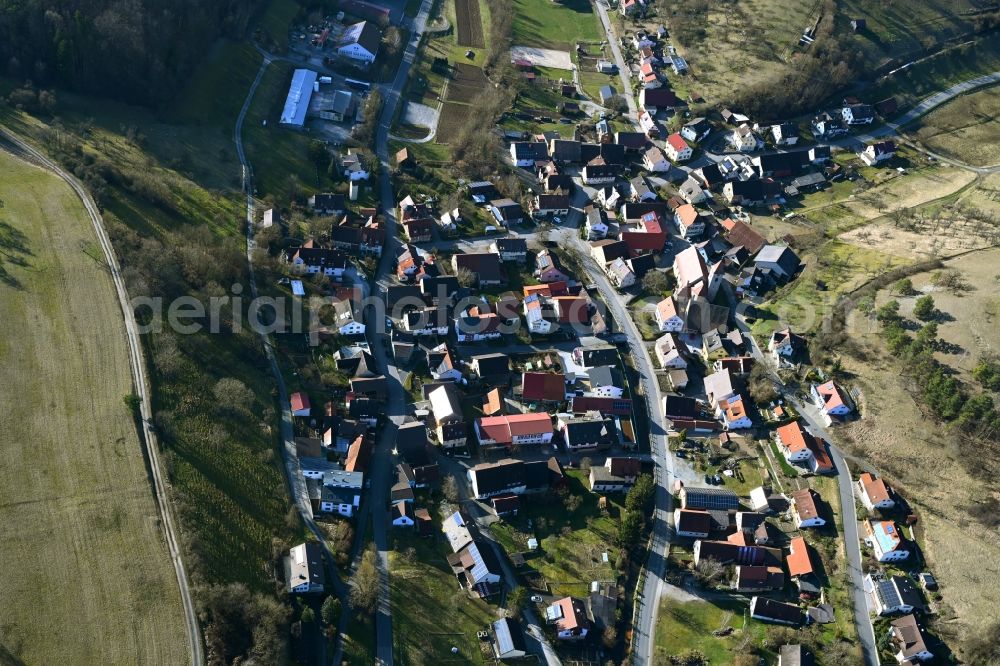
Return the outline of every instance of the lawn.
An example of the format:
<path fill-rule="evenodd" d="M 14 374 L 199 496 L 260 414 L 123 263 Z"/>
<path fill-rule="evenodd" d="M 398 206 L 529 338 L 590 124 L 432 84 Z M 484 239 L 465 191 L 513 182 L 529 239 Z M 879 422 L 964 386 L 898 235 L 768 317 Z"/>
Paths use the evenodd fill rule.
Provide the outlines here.
<path fill-rule="evenodd" d="M 587 489 L 587 474 L 579 470 L 568 470 L 569 492 L 565 498 L 558 495 L 524 498 L 518 514 L 492 526 L 490 530 L 508 553 L 527 551 L 526 540 L 533 536 L 539 540 L 541 553 L 527 559 L 527 565 L 541 576 L 548 585 L 550 593 L 557 595 L 586 595 L 591 581 L 614 581 L 618 575 L 611 563 L 603 561 L 603 552 L 613 553 L 612 541 L 622 509 L 623 496 L 608 496 L 609 511 L 605 512 L 598 508 L 598 496 Z M 579 497 L 579 504 L 574 510 L 569 507 L 569 497 Z"/>
<path fill-rule="evenodd" d="M 773 658 L 773 652 L 761 648 L 765 638 L 766 625 L 749 618 L 749 603 L 723 602 L 717 604 L 699 600 L 681 602 L 665 597 L 661 602 L 655 631 L 654 652 L 658 662 L 668 656 L 680 654 L 688 650 L 700 650 L 710 664 L 732 664 L 735 655 L 752 651 Z M 712 632 L 730 627 L 734 630 L 728 636 L 716 637 Z M 749 633 L 749 642 L 746 648 L 741 648 Z"/>
<path fill-rule="evenodd" d="M 4 464 L 0 468 L 0 556 L 5 568 L 0 584 L 4 608 L 2 659 L 5 663 L 185 663 L 189 654 L 177 583 L 160 528 L 135 424 L 122 398 L 133 390 L 122 315 L 88 216 L 71 189 L 56 177 L 0 151 L 0 276 L 0 356 L 7 398 L 0 405 Z"/>
<path fill-rule="evenodd" d="M 484 601 L 470 598 L 460 588 L 446 561 L 450 548 L 437 532 L 433 539 L 417 537 L 412 530 L 397 529 L 393 532 L 394 550 L 390 555 L 390 579 L 395 655 L 403 663 L 415 666 L 448 663 L 480 663 L 480 657 L 477 632 L 485 629 L 496 618 L 495 609 Z M 457 647 L 459 652 L 452 654 L 451 647 Z"/>
<path fill-rule="evenodd" d="M 511 42 L 515 45 L 534 46 L 551 49 L 573 51 L 576 42 L 600 42 L 605 38 L 599 20 L 590 3 L 585 0 L 567 0 L 557 3 L 550 0 L 513 0 L 515 15 Z"/>
<path fill-rule="evenodd" d="M 272 40 L 279 43 L 287 39 L 292 24 L 301 9 L 298 3 L 294 0 L 272 0 L 262 14 L 258 23 L 259 29 Z"/>
<path fill-rule="evenodd" d="M 908 128 L 912 137 L 929 149 L 975 166 L 988 166 L 1000 162 L 1000 124 L 995 116 L 1000 102 L 1000 89 L 993 88 L 979 91 L 956 99 L 922 117 Z"/>
<path fill-rule="evenodd" d="M 261 57 L 249 43 L 220 40 L 214 47 L 167 111 L 167 122 L 179 124 L 206 125 L 221 125 L 230 130 L 240 109 L 261 62 Z"/>

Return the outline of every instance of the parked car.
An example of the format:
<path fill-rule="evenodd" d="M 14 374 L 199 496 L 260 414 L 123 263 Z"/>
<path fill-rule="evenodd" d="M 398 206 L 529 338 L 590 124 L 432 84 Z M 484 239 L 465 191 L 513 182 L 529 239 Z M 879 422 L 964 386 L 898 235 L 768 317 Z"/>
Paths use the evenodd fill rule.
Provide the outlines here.
<path fill-rule="evenodd" d="M 529 600 L 533 603 L 542 603 L 543 599 L 541 595 L 532 595 Z"/>

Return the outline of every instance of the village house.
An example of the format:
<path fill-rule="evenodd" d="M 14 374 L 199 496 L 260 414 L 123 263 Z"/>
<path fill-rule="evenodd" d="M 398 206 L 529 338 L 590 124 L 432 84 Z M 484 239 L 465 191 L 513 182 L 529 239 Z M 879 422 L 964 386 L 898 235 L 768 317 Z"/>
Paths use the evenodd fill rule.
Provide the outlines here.
<path fill-rule="evenodd" d="M 680 131 L 681 136 L 688 141 L 699 142 L 710 134 L 712 127 L 710 123 L 703 117 L 699 117 L 686 122 Z"/>
<path fill-rule="evenodd" d="M 588 240 L 592 241 L 605 239 L 609 230 L 604 213 L 599 209 L 591 206 L 587 208 L 586 214 L 585 227 Z"/>
<path fill-rule="evenodd" d="M 493 645 L 496 658 L 502 661 L 519 659 L 527 655 L 527 650 L 524 635 L 518 622 L 513 618 L 507 617 L 493 622 L 493 630 L 494 640 Z"/>
<path fill-rule="evenodd" d="M 875 510 L 890 510 L 897 504 L 893 498 L 891 490 L 884 480 L 866 472 L 861 474 L 857 483 L 858 493 L 866 509 L 870 511 Z"/>
<path fill-rule="evenodd" d="M 660 301 L 657 305 L 654 315 L 659 331 L 664 332 L 680 332 L 684 330 L 685 324 L 684 319 L 679 315 L 677 305 L 676 299 L 671 295 Z"/>
<path fill-rule="evenodd" d="M 826 520 L 820 516 L 817 501 L 819 498 L 818 494 L 810 488 L 803 488 L 790 494 L 792 514 L 796 527 L 800 529 L 811 527 L 819 527 L 826 524 Z"/>
<path fill-rule="evenodd" d="M 734 129 L 727 135 L 727 143 L 735 150 L 741 152 L 752 152 L 758 149 L 760 141 L 749 125 L 744 124 Z"/>
<path fill-rule="evenodd" d="M 627 262 L 621 258 L 617 258 L 606 265 L 605 269 L 611 283 L 618 289 L 626 289 L 634 285 L 636 281 L 636 276 Z"/>
<path fill-rule="evenodd" d="M 514 224 L 519 224 L 523 222 L 525 218 L 524 212 L 520 204 L 508 198 L 504 198 L 491 201 L 489 205 L 490 212 L 498 224 L 502 226 L 508 226 Z"/>
<path fill-rule="evenodd" d="M 705 230 L 705 223 L 703 218 L 692 204 L 685 204 L 678 207 L 674 212 L 674 221 L 678 228 L 679 235 L 687 240 L 701 236 Z"/>
<path fill-rule="evenodd" d="M 922 629 L 919 625 L 915 616 L 911 614 L 890 622 L 890 636 L 893 646 L 896 651 L 894 656 L 899 664 L 913 664 L 931 661 L 934 657 L 933 653 L 929 650 Z"/>
<path fill-rule="evenodd" d="M 637 458 L 609 457 L 603 466 L 591 466 L 589 477 L 590 488 L 594 492 L 623 493 L 633 486 L 641 471 L 641 463 Z"/>
<path fill-rule="evenodd" d="M 702 539 L 695 542 L 693 548 L 693 560 L 696 566 L 704 560 L 713 560 L 723 565 L 732 564 L 744 566 L 780 566 L 782 561 L 782 553 L 778 549 L 747 544 L 741 532 L 737 532 L 739 536 L 731 540 L 708 540 Z M 717 527 L 718 523 L 713 521 L 713 529 Z M 706 511 L 711 515 L 714 511 Z"/>
<path fill-rule="evenodd" d="M 859 157 L 867 166 L 873 166 L 890 159 L 895 156 L 896 146 L 892 140 L 887 140 L 867 145 L 865 149 L 859 153 Z"/>
<path fill-rule="evenodd" d="M 546 622 L 554 626 L 558 640 L 583 640 L 587 635 L 591 626 L 591 622 L 587 615 L 586 607 L 581 600 L 570 597 L 565 597 L 548 606 L 545 612 Z M 622 11 L 624 15 L 626 3 L 638 7 L 640 0 L 625 0 L 622 4 Z"/>
<path fill-rule="evenodd" d="M 681 101 L 677 97 L 673 91 L 666 87 L 660 87 L 655 85 L 651 87 L 645 87 L 639 91 L 639 106 L 649 114 L 654 115 L 660 111 L 670 110 L 681 105 Z M 659 83 L 658 78 L 655 83 Z"/>
<path fill-rule="evenodd" d="M 613 421 L 602 416 L 597 412 L 591 412 L 582 416 L 560 415 L 557 421 L 556 428 L 562 435 L 564 445 L 567 452 L 595 449 L 606 449 L 617 442 L 616 429 Z"/>
<path fill-rule="evenodd" d="M 523 304 L 524 315 L 530 332 L 535 334 L 544 335 L 550 334 L 555 327 L 554 323 L 546 318 L 542 302 L 538 295 L 531 295 L 524 299 Z"/>
<path fill-rule="evenodd" d="M 688 364 L 686 360 L 680 352 L 674 333 L 669 332 L 659 338 L 654 345 L 654 353 L 662 369 L 667 370 L 685 370 Z"/>
<path fill-rule="evenodd" d="M 404 330 L 416 336 L 426 336 L 435 335 L 442 336 L 447 335 L 450 325 L 446 309 L 439 307 L 427 307 L 420 310 L 407 312 L 403 317 L 401 325 Z"/>
<path fill-rule="evenodd" d="M 875 114 L 874 110 L 870 105 L 864 104 L 855 104 L 844 106 L 841 110 L 841 118 L 849 125 L 860 125 L 869 124 L 873 122 L 875 118 Z"/>
<path fill-rule="evenodd" d="M 391 517 L 391 523 L 393 527 L 413 527 L 415 524 L 415 513 L 411 502 L 400 501 L 393 503 L 390 515 Z"/>
<path fill-rule="evenodd" d="M 805 576 L 810 576 L 814 573 L 814 569 L 810 555 L 808 545 L 803 537 L 799 536 L 792 538 L 789 544 L 789 552 L 785 560 L 790 578 L 797 578 Z"/>
<path fill-rule="evenodd" d="M 309 417 L 311 412 L 310 401 L 308 395 L 304 392 L 295 392 L 290 397 L 290 404 L 291 412 L 293 417 Z"/>
<path fill-rule="evenodd" d="M 722 424 L 726 430 L 733 430 L 751 428 L 753 424 L 747 409 L 747 402 L 742 395 L 739 394 L 720 400 L 716 408 L 716 417 Z"/>
<path fill-rule="evenodd" d="M 510 380 L 509 358 L 507 354 L 494 353 L 472 356 L 469 367 L 474 376 L 482 383 L 492 386 L 505 386 Z"/>
<path fill-rule="evenodd" d="M 560 373 L 536 372 L 523 372 L 522 377 L 521 397 L 524 401 L 558 403 L 566 400 L 566 383 L 564 375 Z"/>
<path fill-rule="evenodd" d="M 657 146 L 652 146 L 646 150 L 643 156 L 643 165 L 646 170 L 654 172 L 664 172 L 670 170 L 670 164 L 663 152 Z"/>
<path fill-rule="evenodd" d="M 341 280 L 347 269 L 349 262 L 348 256 L 339 250 L 313 247 L 312 240 L 304 245 L 290 252 L 289 261 L 298 272 L 312 274 L 321 274 L 331 277 L 336 280 Z"/>
<path fill-rule="evenodd" d="M 804 621 L 804 614 L 798 606 L 792 604 L 776 601 L 765 597 L 755 596 L 751 599 L 750 610 L 751 617 L 759 621 L 794 626 L 800 626 Z"/>
<path fill-rule="evenodd" d="M 910 557 L 911 553 L 908 544 L 903 538 L 898 526 L 892 521 L 887 521 L 867 519 L 864 523 L 865 529 L 865 542 L 869 544 L 877 561 L 882 562 L 892 562 L 904 560 Z"/>
<path fill-rule="evenodd" d="M 737 510 L 740 505 L 739 499 L 734 491 L 723 488 L 697 488 L 685 486 L 678 491 L 682 509 L 702 509 L 712 511 L 722 511 Z"/>
<path fill-rule="evenodd" d="M 693 177 L 689 176 L 678 189 L 679 195 L 686 201 L 691 204 L 701 203 L 707 199 L 708 195 L 699 183 Z"/>
<path fill-rule="evenodd" d="M 526 241 L 522 238 L 498 238 L 491 243 L 490 247 L 490 251 L 495 254 L 499 255 L 502 261 L 509 261 L 519 263 L 525 263 L 527 259 L 527 246 Z"/>
<path fill-rule="evenodd" d="M 648 111 L 643 111 L 638 118 L 639 128 L 651 139 L 659 138 L 660 134 L 660 129 L 655 119 Z"/>
<path fill-rule="evenodd" d="M 549 156 L 547 144 L 543 141 L 537 142 L 515 142 L 511 143 L 510 150 L 511 157 L 515 166 L 525 168 L 530 168 L 534 166 L 536 162 L 547 160 Z"/>
<path fill-rule="evenodd" d="M 803 337 L 792 332 L 790 328 L 787 328 L 773 332 L 768 344 L 768 349 L 775 361 L 780 367 L 795 362 L 800 357 L 807 347 L 806 341 Z"/>
<path fill-rule="evenodd" d="M 891 576 L 887 577 L 878 573 L 869 573 L 865 578 L 865 585 L 870 607 L 876 615 L 881 616 L 911 613 L 915 610 L 925 611 L 925 606 L 922 595 L 912 580 L 907 576 Z"/>
<path fill-rule="evenodd" d="M 673 133 L 666 138 L 664 149 L 667 157 L 674 162 L 683 162 L 689 160 L 693 153 L 692 149 L 686 142 L 680 133 Z"/>
<path fill-rule="evenodd" d="M 479 287 L 485 287 L 502 285 L 506 280 L 501 261 L 500 255 L 492 252 L 478 252 L 476 253 L 456 254 L 452 255 L 452 267 L 455 274 L 464 269 L 472 273 Z"/>
<path fill-rule="evenodd" d="M 322 547 L 318 542 L 312 541 L 300 544 L 290 548 L 288 556 L 284 558 L 284 567 L 286 586 L 289 594 L 316 594 L 325 592 L 325 571 Z"/>
<path fill-rule="evenodd" d="M 840 388 L 832 380 L 821 384 L 812 384 L 810 390 L 810 394 L 815 405 L 828 420 L 832 417 L 843 417 L 849 415 L 852 411 L 845 398 Z"/>
<path fill-rule="evenodd" d="M 502 415 L 477 419 L 474 423 L 474 428 L 478 441 L 481 446 L 546 445 L 552 441 L 553 429 L 551 418 L 546 412 L 510 415 Z"/>
<path fill-rule="evenodd" d="M 785 123 L 775 124 L 770 127 L 770 131 L 773 139 L 776 146 L 795 145 L 799 138 L 797 124 L 786 121 Z"/>
<path fill-rule="evenodd" d="M 570 206 L 570 196 L 562 194 L 542 194 L 534 196 L 533 205 L 533 215 L 544 217 L 563 216 L 568 215 Z"/>
<path fill-rule="evenodd" d="M 764 183 L 758 179 L 752 179 L 750 180 L 732 180 L 725 183 L 722 189 L 722 195 L 726 202 L 732 205 L 751 206 L 761 204 L 765 199 Z"/>
<path fill-rule="evenodd" d="M 598 163 L 591 162 L 585 165 L 582 171 L 582 178 L 584 183 L 591 186 L 608 185 L 613 184 L 620 170 L 618 166 L 606 163 L 598 158 Z"/>
<path fill-rule="evenodd" d="M 778 428 L 775 435 L 779 449 L 789 463 L 798 464 L 815 473 L 822 474 L 832 473 L 835 469 L 827 451 L 823 440 L 814 438 L 812 434 L 805 430 L 799 421 L 794 421 Z"/>
<path fill-rule="evenodd" d="M 674 529 L 677 536 L 701 539 L 707 538 L 712 529 L 712 520 L 710 514 L 705 510 L 685 509 L 677 508 L 674 512 Z"/>
<path fill-rule="evenodd" d="M 339 55 L 366 64 L 372 63 L 376 58 L 382 38 L 381 33 L 373 21 L 363 21 L 347 27 L 338 41 L 336 49 Z"/>
<path fill-rule="evenodd" d="M 549 250 L 542 250 L 535 255 L 535 267 L 534 274 L 542 283 L 549 283 L 558 281 L 567 282 L 571 277 L 562 270 L 561 263 L 555 253 Z"/>
<path fill-rule="evenodd" d="M 496 592 L 502 579 L 503 571 L 495 552 L 483 539 L 473 521 L 466 522 L 459 511 L 443 521 L 442 528 L 453 550 L 452 554 L 448 556 L 447 560 L 453 572 L 459 580 L 464 582 L 467 589 L 481 597 L 490 595 Z"/>
<path fill-rule="evenodd" d="M 356 152 L 349 150 L 347 154 L 341 157 L 340 164 L 342 175 L 348 180 L 353 182 L 363 180 L 368 180 L 370 175 L 362 162 L 361 156 Z"/>
<path fill-rule="evenodd" d="M 847 133 L 848 129 L 840 115 L 835 116 L 823 111 L 811 121 L 811 130 L 815 138 L 822 138 L 831 139 Z"/>

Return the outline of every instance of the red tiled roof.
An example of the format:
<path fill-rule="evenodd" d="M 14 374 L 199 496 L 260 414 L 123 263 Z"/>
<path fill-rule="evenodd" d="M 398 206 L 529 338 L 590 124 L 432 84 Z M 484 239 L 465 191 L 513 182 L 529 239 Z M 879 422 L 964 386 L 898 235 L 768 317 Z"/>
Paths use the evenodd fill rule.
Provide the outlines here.
<path fill-rule="evenodd" d="M 533 413 L 512 415 L 504 417 L 508 423 L 509 430 L 512 436 L 518 436 L 531 434 L 552 433 L 552 425 L 551 418 L 548 413 L 543 412 L 541 413 Z"/>
<path fill-rule="evenodd" d="M 308 409 L 310 409 L 310 403 L 308 395 L 303 392 L 295 392 L 290 397 L 290 404 L 292 411 L 298 411 Z"/>
<path fill-rule="evenodd" d="M 860 475 L 859 480 L 867 496 L 872 503 L 876 503 L 890 499 L 888 488 L 881 478 L 877 478 L 869 473 L 864 473 Z"/>
<path fill-rule="evenodd" d="M 776 432 L 783 446 L 793 453 L 812 448 L 807 441 L 812 440 L 812 436 L 804 429 L 799 421 L 794 421 L 778 428 Z"/>
<path fill-rule="evenodd" d="M 790 576 L 795 577 L 813 573 L 813 568 L 807 544 L 804 538 L 800 536 L 792 539 L 789 548 L 789 553 L 786 559 Z"/>
<path fill-rule="evenodd" d="M 680 152 L 690 147 L 679 133 L 675 133 L 667 136 L 666 142 L 677 151 Z"/>

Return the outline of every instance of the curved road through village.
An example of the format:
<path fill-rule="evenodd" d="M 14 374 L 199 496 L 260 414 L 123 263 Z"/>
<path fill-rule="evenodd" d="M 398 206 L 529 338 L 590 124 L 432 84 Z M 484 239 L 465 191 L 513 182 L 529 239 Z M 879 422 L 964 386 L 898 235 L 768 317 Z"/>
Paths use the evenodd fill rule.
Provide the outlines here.
<path fill-rule="evenodd" d="M 178 582 L 188 636 L 192 664 L 199 666 L 205 662 L 200 628 L 177 535 L 178 530 L 166 489 L 167 485 L 159 455 L 159 447 L 155 432 L 151 426 L 153 413 L 141 342 L 131 303 L 114 249 L 105 229 L 100 211 L 89 194 L 80 182 L 35 148 L 7 130 L 0 128 L 0 135 L 34 160 L 67 182 L 82 202 L 91 220 L 116 290 L 125 323 L 135 392 L 141 399 L 139 407 L 144 447 L 149 459 L 154 492 L 162 522 L 164 535 Z"/>

